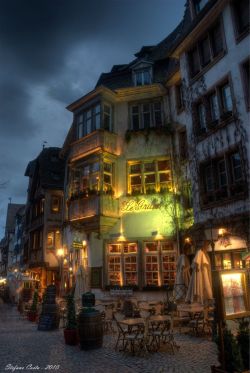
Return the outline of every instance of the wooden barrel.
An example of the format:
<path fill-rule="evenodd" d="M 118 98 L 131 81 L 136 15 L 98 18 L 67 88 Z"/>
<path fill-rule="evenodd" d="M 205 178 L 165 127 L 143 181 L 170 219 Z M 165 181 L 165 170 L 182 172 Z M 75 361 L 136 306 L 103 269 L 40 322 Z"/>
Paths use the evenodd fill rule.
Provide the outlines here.
<path fill-rule="evenodd" d="M 90 292 L 87 292 L 82 295 L 82 306 L 85 307 L 94 307 L 95 305 L 95 294 Z"/>
<path fill-rule="evenodd" d="M 39 316 L 38 330 L 51 330 L 58 329 L 59 327 L 60 317 L 59 312 L 59 308 L 57 304 L 43 304 L 42 309 L 42 311 L 40 317 Z"/>
<path fill-rule="evenodd" d="M 89 312 L 82 310 L 78 316 L 77 323 L 78 321 L 78 330 L 80 342 L 81 349 L 86 350 L 100 348 L 102 347 L 103 339 L 103 329 L 101 313 L 96 310 Z"/>

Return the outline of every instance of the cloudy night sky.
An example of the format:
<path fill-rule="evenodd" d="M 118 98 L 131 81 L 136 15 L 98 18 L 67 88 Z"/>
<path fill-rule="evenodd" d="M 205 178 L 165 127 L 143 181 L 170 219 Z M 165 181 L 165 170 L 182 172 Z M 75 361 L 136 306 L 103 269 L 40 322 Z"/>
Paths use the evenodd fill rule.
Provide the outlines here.
<path fill-rule="evenodd" d="M 0 52 L 1 58 L 0 81 L 0 238 L 2 237 L 5 224 L 7 206 L 10 196 L 13 203 L 25 203 L 28 180 L 24 175 L 28 162 L 36 157 L 42 149 L 43 142 L 47 141 L 46 146 L 56 146 L 61 147 L 72 121 L 72 115 L 64 107 L 93 89 L 101 72 L 109 72 L 113 64 L 129 63 L 143 45 L 152 45 L 158 43 L 174 29 L 183 17 L 185 0 L 0 0 Z"/>

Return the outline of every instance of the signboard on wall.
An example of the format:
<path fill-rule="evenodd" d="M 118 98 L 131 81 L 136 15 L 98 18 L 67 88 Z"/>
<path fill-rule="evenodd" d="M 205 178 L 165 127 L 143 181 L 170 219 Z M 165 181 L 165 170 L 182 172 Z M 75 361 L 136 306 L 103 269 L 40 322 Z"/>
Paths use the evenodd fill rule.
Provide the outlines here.
<path fill-rule="evenodd" d="M 120 209 L 121 213 L 126 213 L 133 212 L 131 213 L 140 212 L 144 212 L 159 209 L 162 205 L 161 200 L 160 198 L 152 197 L 147 197 L 149 198 L 142 196 L 144 197 L 134 197 L 122 198 L 121 200 Z"/>

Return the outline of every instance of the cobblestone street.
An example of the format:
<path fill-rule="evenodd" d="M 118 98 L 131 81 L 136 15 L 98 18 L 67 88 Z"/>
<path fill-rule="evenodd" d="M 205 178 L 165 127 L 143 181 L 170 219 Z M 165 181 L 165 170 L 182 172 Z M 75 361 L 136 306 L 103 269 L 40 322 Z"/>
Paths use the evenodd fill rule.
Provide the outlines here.
<path fill-rule="evenodd" d="M 54 370 L 48 365 L 59 366 L 58 372 L 62 373 L 95 372 L 119 373 L 142 372 L 158 373 L 162 372 L 187 373 L 206 373 L 210 372 L 210 365 L 217 363 L 216 352 L 216 346 L 211 342 L 203 338 L 196 338 L 185 335 L 176 334 L 176 339 L 181 347 L 179 351 L 173 356 L 166 346 L 160 352 L 150 354 L 146 357 L 130 356 L 121 352 L 114 351 L 115 339 L 110 335 L 105 335 L 103 348 L 86 352 L 80 350 L 79 346 L 73 347 L 64 345 L 63 329 L 50 332 L 41 332 L 37 331 L 37 325 L 30 322 L 21 317 L 14 306 L 0 304 L 0 372 L 12 371 L 10 365 L 20 367 L 16 371 L 28 372 L 41 371 L 47 368 L 47 370 Z"/>

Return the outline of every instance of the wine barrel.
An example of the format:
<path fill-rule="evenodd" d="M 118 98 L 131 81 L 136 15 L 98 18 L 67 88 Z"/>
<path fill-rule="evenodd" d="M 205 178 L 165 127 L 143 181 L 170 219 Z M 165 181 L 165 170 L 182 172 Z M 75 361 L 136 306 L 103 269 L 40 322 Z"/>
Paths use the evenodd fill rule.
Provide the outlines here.
<path fill-rule="evenodd" d="M 103 329 L 101 313 L 96 310 L 89 312 L 84 311 L 86 310 L 81 310 L 77 320 L 78 324 L 78 330 L 80 342 L 81 349 L 86 350 L 101 348 L 103 343 Z"/>
<path fill-rule="evenodd" d="M 59 308 L 57 304 L 43 304 L 42 309 L 42 311 L 40 317 L 39 316 L 38 330 L 51 330 L 58 329 L 59 327 L 60 317 L 59 312 Z M 44 321 L 45 319 L 46 326 L 44 325 Z M 43 325 L 43 327 L 42 328 L 39 326 Z"/>
<path fill-rule="evenodd" d="M 95 305 L 95 294 L 94 294 L 90 292 L 87 292 L 82 295 L 82 306 L 85 307 L 94 307 Z"/>

